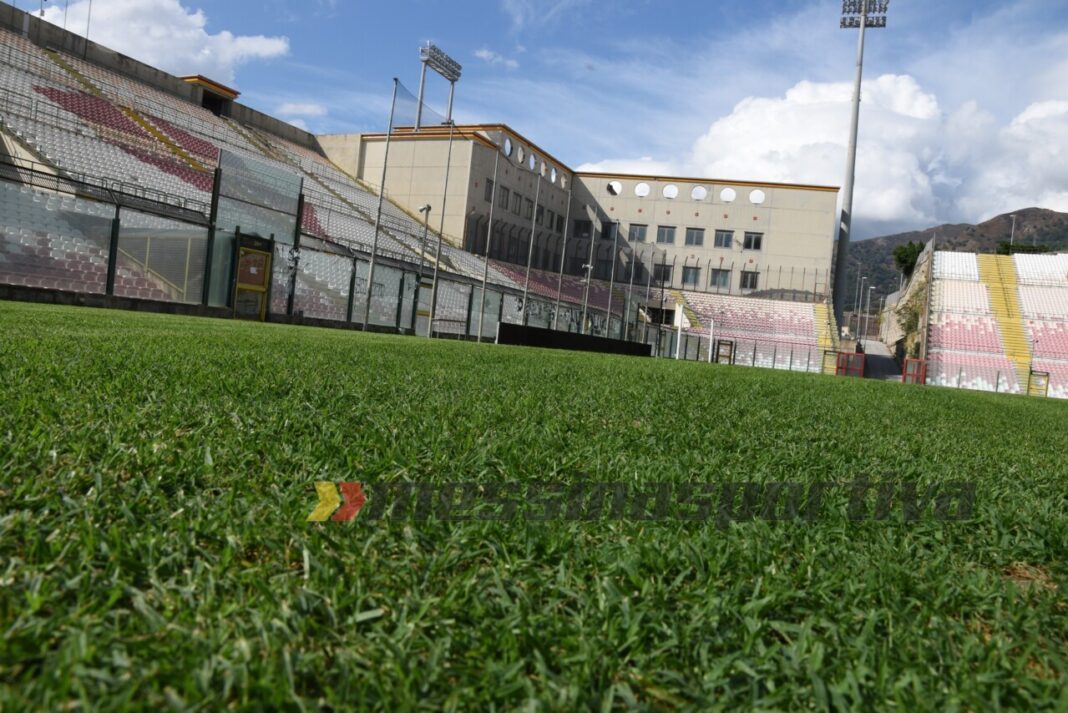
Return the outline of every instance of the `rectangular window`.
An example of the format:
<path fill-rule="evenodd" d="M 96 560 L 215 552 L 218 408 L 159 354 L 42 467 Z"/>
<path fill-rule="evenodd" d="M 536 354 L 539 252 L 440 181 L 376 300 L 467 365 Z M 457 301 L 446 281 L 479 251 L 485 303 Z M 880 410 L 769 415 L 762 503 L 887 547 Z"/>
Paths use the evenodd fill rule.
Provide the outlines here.
<path fill-rule="evenodd" d="M 541 226 L 544 222 L 545 212 L 545 208 L 541 205 L 537 205 L 537 212 L 536 223 Z"/>
<path fill-rule="evenodd" d="M 592 224 L 589 220 L 576 219 L 574 222 L 574 238 L 587 239 L 591 238 Z"/>
<path fill-rule="evenodd" d="M 741 290 L 754 290 L 758 289 L 758 273 L 754 271 L 741 271 Z"/>
<path fill-rule="evenodd" d="M 684 287 L 697 287 L 699 283 L 700 268 L 697 266 L 683 266 L 682 281 Z"/>
<path fill-rule="evenodd" d="M 675 232 L 676 228 L 671 226 L 659 226 L 657 232 L 657 244 L 675 244 Z"/>
<path fill-rule="evenodd" d="M 658 284 L 671 284 L 673 265 L 662 264 L 654 264 L 653 280 Z"/>
<path fill-rule="evenodd" d="M 733 231 L 723 230 L 715 230 L 714 247 L 719 248 L 724 248 L 731 249 L 733 242 Z"/>
<path fill-rule="evenodd" d="M 721 269 L 714 269 L 711 270 L 709 287 L 717 289 L 729 289 L 730 277 L 731 270 Z"/>
<path fill-rule="evenodd" d="M 555 215 L 553 211 L 549 209 L 546 209 L 546 216 L 545 225 L 548 229 L 552 230 L 555 223 Z"/>
<path fill-rule="evenodd" d="M 704 230 L 697 228 L 686 228 L 685 244 L 688 246 L 703 246 L 704 236 Z"/>
<path fill-rule="evenodd" d="M 762 247 L 762 243 L 763 233 L 754 233 L 746 232 L 744 238 L 744 250 L 754 250 L 759 251 Z"/>
<path fill-rule="evenodd" d="M 499 194 L 497 206 L 502 209 L 506 210 L 509 208 L 510 198 L 510 193 L 509 189 L 502 187 Z"/>
<path fill-rule="evenodd" d="M 615 238 L 617 227 L 617 223 L 613 222 L 603 221 L 601 223 L 601 239 L 607 240 L 611 240 Z"/>
<path fill-rule="evenodd" d="M 485 202 L 492 202 L 493 197 L 494 183 L 491 179 L 487 179 L 485 187 Z"/>
<path fill-rule="evenodd" d="M 644 243 L 646 239 L 647 229 L 648 225 L 635 224 L 631 224 L 629 230 L 629 240 L 632 242 L 639 242 Z"/>
<path fill-rule="evenodd" d="M 556 219 L 556 233 L 563 233 L 565 224 L 565 217 L 558 215 Z"/>
<path fill-rule="evenodd" d="M 530 220 L 533 216 L 533 201 L 530 199 L 524 199 L 525 211 L 525 218 Z"/>
<path fill-rule="evenodd" d="M 511 209 L 513 214 L 517 215 L 517 216 L 521 214 L 522 202 L 522 196 L 517 192 L 513 194 L 512 200 L 512 204 Z"/>

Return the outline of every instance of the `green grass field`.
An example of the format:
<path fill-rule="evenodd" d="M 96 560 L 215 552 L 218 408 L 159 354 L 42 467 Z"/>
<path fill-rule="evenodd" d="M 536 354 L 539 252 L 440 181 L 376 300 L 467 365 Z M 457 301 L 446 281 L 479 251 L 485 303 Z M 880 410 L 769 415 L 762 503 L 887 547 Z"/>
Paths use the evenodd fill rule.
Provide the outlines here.
<path fill-rule="evenodd" d="M 306 328 L 6 303 L 0 305 L 0 710 L 269 708 L 524 710 L 620 709 L 1068 709 L 1068 403 L 732 367 L 457 343 Z M 839 499 L 815 522 L 579 522 L 305 521 L 316 502 L 315 481 L 627 481 L 828 481 L 889 472 L 924 483 L 966 479 L 977 483 L 974 515 L 968 522 L 852 522 Z"/>

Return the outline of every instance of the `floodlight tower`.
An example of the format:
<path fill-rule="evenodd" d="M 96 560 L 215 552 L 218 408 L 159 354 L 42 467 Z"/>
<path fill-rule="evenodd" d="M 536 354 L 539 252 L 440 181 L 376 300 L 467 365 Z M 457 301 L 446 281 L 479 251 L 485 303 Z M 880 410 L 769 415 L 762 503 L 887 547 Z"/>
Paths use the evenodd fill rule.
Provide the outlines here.
<path fill-rule="evenodd" d="M 841 325 L 846 289 L 846 271 L 851 229 L 854 185 L 864 51 L 866 29 L 886 28 L 889 0 L 843 0 L 841 28 L 846 29 L 859 28 L 859 33 L 855 80 L 852 107 L 852 118 L 837 249 L 834 285 L 834 309 L 836 321 Z"/>
<path fill-rule="evenodd" d="M 415 131 L 419 131 L 421 126 L 426 74 L 428 66 L 449 82 L 450 86 L 446 123 L 450 122 L 452 118 L 453 101 L 456 82 L 461 78 L 462 66 L 432 43 L 427 42 L 426 46 L 420 48 L 420 58 L 422 66 L 415 126 Z"/>

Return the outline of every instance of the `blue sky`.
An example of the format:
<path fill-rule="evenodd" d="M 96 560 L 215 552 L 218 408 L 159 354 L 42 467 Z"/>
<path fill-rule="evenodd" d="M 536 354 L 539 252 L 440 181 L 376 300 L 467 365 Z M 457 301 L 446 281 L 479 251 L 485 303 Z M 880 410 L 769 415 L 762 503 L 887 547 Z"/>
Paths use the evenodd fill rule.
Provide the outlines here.
<path fill-rule="evenodd" d="M 840 184 L 842 177 L 856 34 L 837 29 L 840 3 L 834 0 L 659 0 L 532 0 L 348 2 L 341 0 L 94 0 L 92 38 L 175 72 L 201 71 L 242 90 L 244 102 L 322 133 L 381 129 L 386 123 L 391 77 L 398 76 L 414 93 L 418 83 L 418 46 L 431 39 L 465 66 L 457 91 L 456 118 L 461 122 L 505 121 L 572 167 L 745 179 Z M 973 221 L 1029 205 L 1068 210 L 1068 3 L 1050 0 L 891 0 L 889 28 L 869 34 L 856 204 L 858 232 L 863 236 L 951 221 Z M 428 90 L 431 103 L 443 110 L 447 84 L 434 77 Z M 67 23 L 82 30 L 86 0 L 72 0 Z M 47 17 L 61 23 L 64 0 Z"/>

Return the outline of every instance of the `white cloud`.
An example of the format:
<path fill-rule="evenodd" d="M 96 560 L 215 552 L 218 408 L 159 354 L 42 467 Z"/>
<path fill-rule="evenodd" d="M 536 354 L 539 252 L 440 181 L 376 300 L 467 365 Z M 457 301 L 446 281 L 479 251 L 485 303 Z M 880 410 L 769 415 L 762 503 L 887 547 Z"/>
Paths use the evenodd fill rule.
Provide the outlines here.
<path fill-rule="evenodd" d="M 507 58 L 500 54 L 487 48 L 481 48 L 475 51 L 474 56 L 479 59 L 491 65 L 499 65 L 511 70 L 515 70 L 519 68 L 519 62 L 513 59 Z"/>
<path fill-rule="evenodd" d="M 943 221 L 980 220 L 1031 205 L 1068 211 L 1068 101 L 1033 102 L 1008 123 L 999 125 L 994 115 L 971 100 L 947 115 L 941 110 L 938 99 L 909 75 L 885 75 L 864 82 L 854 205 L 856 219 L 878 227 L 928 225 Z M 818 83 L 802 81 L 778 97 L 747 97 L 731 113 L 715 121 L 694 145 L 688 170 L 700 176 L 841 185 L 844 178 L 852 89 L 850 83 Z"/>
<path fill-rule="evenodd" d="M 225 83 L 233 82 L 236 68 L 245 62 L 274 58 L 286 55 L 290 46 L 286 37 L 238 36 L 226 30 L 213 34 L 206 31 L 207 19 L 202 10 L 187 9 L 177 0 L 95 0 L 92 7 L 90 39 L 148 64 L 176 74 L 201 74 Z M 89 10 L 89 0 L 77 0 L 71 3 L 67 12 L 66 25 L 72 31 L 84 33 Z M 45 19 L 55 24 L 63 25 L 64 8 L 56 6 L 45 10 Z"/>
<path fill-rule="evenodd" d="M 328 112 L 327 107 L 317 103 L 287 102 L 280 105 L 275 111 L 276 114 L 283 117 L 320 117 L 325 116 Z"/>
<path fill-rule="evenodd" d="M 777 98 L 748 98 L 737 105 L 731 114 L 715 122 L 695 144 L 692 159 L 696 173 L 714 177 L 841 185 L 844 175 L 852 89 L 851 83 L 816 83 L 804 81 Z M 929 169 L 938 152 L 937 146 L 942 117 L 936 98 L 923 90 L 911 76 L 886 75 L 864 83 L 855 211 L 874 221 L 912 220 L 920 222 L 934 220 L 937 212 Z"/>

